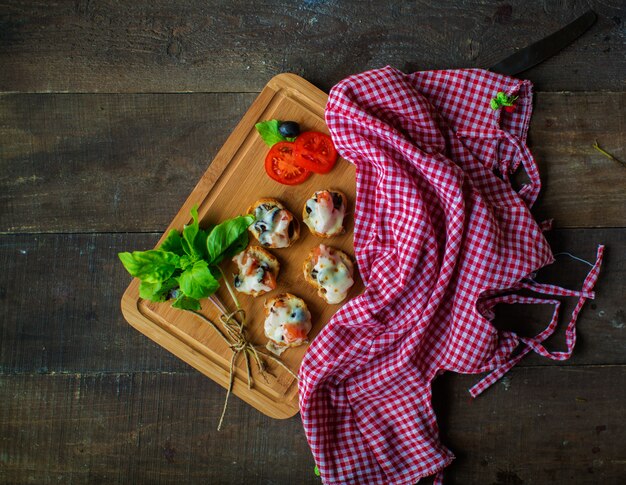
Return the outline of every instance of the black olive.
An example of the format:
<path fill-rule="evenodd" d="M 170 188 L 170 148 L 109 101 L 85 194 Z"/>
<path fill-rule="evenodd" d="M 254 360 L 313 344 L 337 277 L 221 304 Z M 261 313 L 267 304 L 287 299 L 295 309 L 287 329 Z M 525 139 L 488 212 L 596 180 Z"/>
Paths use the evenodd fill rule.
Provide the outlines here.
<path fill-rule="evenodd" d="M 331 192 L 333 204 L 335 210 L 339 210 L 343 204 L 343 200 L 340 194 L 339 194 L 335 192 Z"/>
<path fill-rule="evenodd" d="M 261 268 L 265 271 L 269 270 L 269 266 L 267 262 L 263 262 L 260 264 L 260 268 Z"/>
<path fill-rule="evenodd" d="M 305 208 L 305 209 L 308 215 L 309 214 L 312 212 L 311 206 L 310 208 L 307 204 Z"/>
<path fill-rule="evenodd" d="M 318 271 L 314 269 L 313 269 L 311 273 L 311 275 L 313 278 L 317 278 L 318 274 Z"/>
<path fill-rule="evenodd" d="M 290 138 L 297 137 L 300 133 L 300 128 L 298 123 L 293 121 L 280 122 L 278 129 L 282 136 Z"/>
<path fill-rule="evenodd" d="M 267 226 L 265 222 L 261 221 L 257 221 L 254 225 L 255 229 L 260 232 L 264 232 L 267 230 Z"/>
<path fill-rule="evenodd" d="M 237 288 L 241 286 L 242 282 L 239 275 L 236 275 L 234 278 L 234 286 Z"/>

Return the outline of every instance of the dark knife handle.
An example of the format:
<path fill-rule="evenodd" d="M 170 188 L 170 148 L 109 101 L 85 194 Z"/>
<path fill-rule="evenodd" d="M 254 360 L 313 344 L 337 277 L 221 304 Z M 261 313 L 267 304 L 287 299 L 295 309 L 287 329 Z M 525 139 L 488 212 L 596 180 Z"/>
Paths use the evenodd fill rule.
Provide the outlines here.
<path fill-rule="evenodd" d="M 494 65 L 488 68 L 492 72 L 509 75 L 516 75 L 542 62 L 548 58 L 554 55 L 577 39 L 595 23 L 597 16 L 593 9 L 588 11 L 566 26 L 544 38 L 518 51 Z"/>

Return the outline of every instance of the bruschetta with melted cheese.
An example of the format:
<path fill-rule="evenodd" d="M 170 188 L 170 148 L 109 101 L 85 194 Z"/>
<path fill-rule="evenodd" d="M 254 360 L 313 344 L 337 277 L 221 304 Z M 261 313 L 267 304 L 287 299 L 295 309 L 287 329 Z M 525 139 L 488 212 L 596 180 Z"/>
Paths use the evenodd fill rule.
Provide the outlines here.
<path fill-rule="evenodd" d="M 283 293 L 267 300 L 264 305 L 265 315 L 264 331 L 266 336 L 269 340 L 267 348 L 274 353 L 280 353 L 289 347 L 295 347 L 307 342 L 307 336 L 312 327 L 311 320 L 311 315 L 306 304 L 301 298 L 289 293 Z"/>
<path fill-rule="evenodd" d="M 302 215 L 304 223 L 307 225 L 313 234 L 319 237 L 328 238 L 336 236 L 341 234 L 345 231 L 344 226 L 344 219 L 346 211 L 347 201 L 345 194 L 336 190 L 322 190 L 314 193 L 312 197 L 305 202 Z"/>
<path fill-rule="evenodd" d="M 318 290 L 318 295 L 330 304 L 337 304 L 344 300 L 347 296 L 349 290 L 354 284 L 353 274 L 354 270 L 354 266 L 349 256 L 338 249 L 321 244 L 311 251 L 303 265 L 303 271 L 305 280 Z"/>
<path fill-rule="evenodd" d="M 278 260 L 270 253 L 264 249 L 258 246 L 252 246 L 239 253 L 233 258 L 233 262 L 237 265 L 237 272 L 234 277 L 234 286 L 237 291 L 254 297 L 262 295 L 276 288 L 276 281 L 280 267 Z"/>
<path fill-rule="evenodd" d="M 298 220 L 294 217 L 292 213 L 285 208 L 281 202 L 276 199 L 270 198 L 261 198 L 248 208 L 248 213 L 254 215 L 256 220 L 249 228 L 250 231 L 263 247 L 270 248 L 286 248 L 293 244 L 299 237 L 300 229 Z"/>

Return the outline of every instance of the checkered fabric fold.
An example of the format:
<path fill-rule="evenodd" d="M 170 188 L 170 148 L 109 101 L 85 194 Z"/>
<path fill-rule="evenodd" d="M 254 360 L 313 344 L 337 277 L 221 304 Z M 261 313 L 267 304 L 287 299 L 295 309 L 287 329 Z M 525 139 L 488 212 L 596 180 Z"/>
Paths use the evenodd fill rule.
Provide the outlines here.
<path fill-rule="evenodd" d="M 551 358 L 568 358 L 575 341 L 574 325 L 578 310 L 568 326 L 568 351 L 552 355 L 540 344 L 554 329 L 556 319 L 535 339 L 522 339 L 512 332 L 498 332 L 491 324 L 496 303 L 551 303 L 558 309 L 557 300 L 524 299 L 510 292 L 524 288 L 547 294 L 556 288 L 535 284 L 529 275 L 554 260 L 540 227 L 528 212 L 540 190 L 539 173 L 525 142 L 531 113 L 532 94 L 531 83 L 480 70 L 435 71 L 406 74 L 389 67 L 352 76 L 332 88 L 326 109 L 326 121 L 339 153 L 356 166 L 356 187 L 354 244 L 356 261 L 367 290 L 344 305 L 311 344 L 300 369 L 300 408 L 306 435 L 325 484 L 413 484 L 422 477 L 438 473 L 455 458 L 439 441 L 437 424 L 431 403 L 431 381 L 443 371 L 474 373 L 496 370 L 473 390 L 476 395 L 507 371 L 520 357 L 510 358 L 513 350 L 522 345 L 522 355 L 531 349 Z M 579 297 L 579 306 L 591 296 L 603 252 L 599 248 L 597 262 L 581 291 L 562 295 Z M 490 100 L 499 92 L 518 96 L 514 112 L 490 109 Z M 528 175 L 529 183 L 515 191 L 507 177 L 521 165 Z"/>

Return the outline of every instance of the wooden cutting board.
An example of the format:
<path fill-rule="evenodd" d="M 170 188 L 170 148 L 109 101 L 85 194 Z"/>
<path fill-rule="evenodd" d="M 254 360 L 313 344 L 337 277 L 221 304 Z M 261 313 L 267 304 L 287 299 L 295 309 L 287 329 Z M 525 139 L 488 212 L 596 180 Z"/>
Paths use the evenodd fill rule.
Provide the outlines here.
<path fill-rule="evenodd" d="M 301 221 L 301 237 L 291 248 L 270 250 L 281 263 L 277 290 L 256 299 L 240 293 L 239 299 L 248 316 L 248 337 L 256 344 L 265 345 L 263 306 L 265 299 L 281 292 L 288 291 L 304 299 L 312 315 L 313 327 L 309 335 L 311 341 L 342 305 L 327 305 L 303 279 L 302 262 L 311 249 L 322 242 L 342 250 L 353 257 L 353 209 L 356 195 L 354 166 L 341 158 L 329 175 L 312 175 L 303 185 L 285 186 L 270 179 L 265 173 L 264 161 L 268 148 L 254 128 L 256 122 L 273 119 L 298 121 L 302 131 L 314 130 L 329 133 L 323 120 L 327 95 L 305 80 L 293 74 L 280 74 L 272 79 L 258 96 L 212 162 L 160 240 L 173 228 L 180 230 L 191 221 L 190 210 L 197 203 L 201 227 L 243 214 L 249 206 L 261 197 L 278 198 Z M 139 280 L 134 279 L 122 297 L 122 312 L 130 324 L 163 347 L 226 388 L 229 381 L 231 350 L 209 325 L 191 313 L 172 308 L 169 303 L 154 303 L 139 298 Z M 298 381 L 278 365 L 269 363 L 272 375 L 266 383 L 253 364 L 254 387 L 248 390 L 245 364 L 241 356 L 236 368 L 233 393 L 268 416 L 275 418 L 289 418 L 298 412 Z M 301 214 L 305 201 L 318 189 L 339 189 L 347 195 L 348 205 L 345 235 L 323 240 L 312 235 L 302 221 Z M 292 370 L 297 373 L 308 344 L 285 351 L 280 358 Z M 202 300 L 202 313 L 215 322 L 219 322 L 219 312 L 206 300 Z M 217 295 L 229 308 L 233 307 L 227 289 L 221 288 Z M 354 297 L 364 289 L 359 277 L 355 274 L 355 284 L 348 297 Z M 230 260 L 222 266 L 228 276 L 236 269 Z M 143 250 L 149 248 L 127 248 L 131 250 Z"/>

